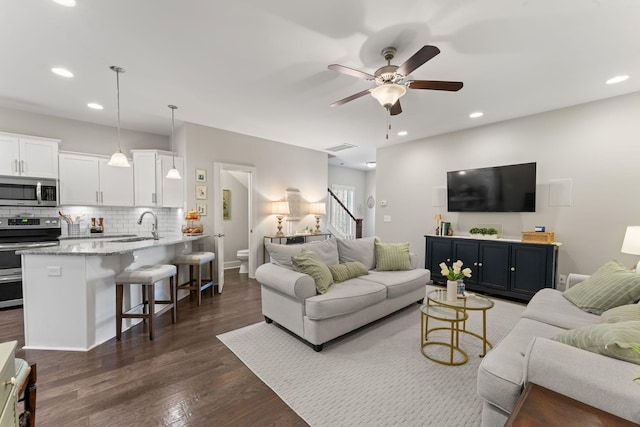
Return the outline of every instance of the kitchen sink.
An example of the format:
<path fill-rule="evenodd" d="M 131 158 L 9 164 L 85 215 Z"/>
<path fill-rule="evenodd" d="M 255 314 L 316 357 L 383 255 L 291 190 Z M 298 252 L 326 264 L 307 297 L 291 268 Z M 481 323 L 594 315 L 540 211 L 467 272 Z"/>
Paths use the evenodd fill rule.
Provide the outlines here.
<path fill-rule="evenodd" d="M 123 243 L 132 242 L 136 242 L 148 240 L 152 240 L 154 238 L 152 237 L 132 237 L 130 238 L 119 239 L 109 240 L 112 242 Z"/>

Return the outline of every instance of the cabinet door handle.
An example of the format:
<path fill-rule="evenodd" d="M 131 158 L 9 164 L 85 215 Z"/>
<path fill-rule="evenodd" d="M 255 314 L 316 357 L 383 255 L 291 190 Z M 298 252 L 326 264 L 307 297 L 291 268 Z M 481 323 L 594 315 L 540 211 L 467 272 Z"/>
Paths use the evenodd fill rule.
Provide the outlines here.
<path fill-rule="evenodd" d="M 15 173 L 19 173 L 19 166 L 18 161 L 16 158 L 14 161 L 14 171 Z"/>
<path fill-rule="evenodd" d="M 103 193 L 104 192 L 100 191 L 100 202 L 102 203 L 104 202 L 103 197 Z"/>
<path fill-rule="evenodd" d="M 96 202 L 99 203 L 99 193 L 100 192 L 96 191 Z"/>
<path fill-rule="evenodd" d="M 25 172 L 25 167 L 24 160 L 21 160 L 20 165 L 20 172 L 23 173 Z"/>
<path fill-rule="evenodd" d="M 515 267 L 511 267 L 510 271 L 511 270 L 513 273 L 515 271 Z"/>

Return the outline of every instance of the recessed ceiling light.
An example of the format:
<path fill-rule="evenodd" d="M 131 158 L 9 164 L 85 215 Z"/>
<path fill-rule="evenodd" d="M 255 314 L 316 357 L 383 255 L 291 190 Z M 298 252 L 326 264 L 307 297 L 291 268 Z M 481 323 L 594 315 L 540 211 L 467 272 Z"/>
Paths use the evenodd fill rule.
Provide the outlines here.
<path fill-rule="evenodd" d="M 70 78 L 74 77 L 73 73 L 68 70 L 64 68 L 58 67 L 53 67 L 55 68 L 51 68 L 51 70 L 53 73 L 63 77 Z"/>
<path fill-rule="evenodd" d="M 606 84 L 613 84 L 622 82 L 628 79 L 630 77 L 627 75 L 621 75 L 612 78 L 606 81 Z"/>
<path fill-rule="evenodd" d="M 92 109 L 99 110 L 103 110 L 104 107 L 102 105 L 95 103 L 88 103 L 87 106 Z"/>
<path fill-rule="evenodd" d="M 372 168 L 376 167 L 376 162 L 374 161 L 369 161 L 371 162 L 366 162 L 366 166 L 370 168 Z"/>
<path fill-rule="evenodd" d="M 73 7 L 76 5 L 76 1 L 74 0 L 53 0 L 54 2 L 63 6 L 69 7 Z"/>
<path fill-rule="evenodd" d="M 399 136 L 405 136 L 409 133 L 406 131 L 400 131 L 396 134 Z"/>
<path fill-rule="evenodd" d="M 483 116 L 483 113 L 481 112 L 474 112 L 469 115 L 470 118 L 478 118 Z"/>

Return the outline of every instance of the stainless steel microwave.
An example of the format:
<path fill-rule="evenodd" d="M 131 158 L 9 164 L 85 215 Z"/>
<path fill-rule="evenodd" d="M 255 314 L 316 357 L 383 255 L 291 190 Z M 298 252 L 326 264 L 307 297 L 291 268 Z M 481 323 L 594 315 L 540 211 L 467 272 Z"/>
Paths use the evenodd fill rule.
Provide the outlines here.
<path fill-rule="evenodd" d="M 9 206 L 28 206 L 43 207 L 58 206 L 58 201 L 57 180 L 51 179 L 44 179 L 21 177 L 0 177 L 0 205 Z"/>

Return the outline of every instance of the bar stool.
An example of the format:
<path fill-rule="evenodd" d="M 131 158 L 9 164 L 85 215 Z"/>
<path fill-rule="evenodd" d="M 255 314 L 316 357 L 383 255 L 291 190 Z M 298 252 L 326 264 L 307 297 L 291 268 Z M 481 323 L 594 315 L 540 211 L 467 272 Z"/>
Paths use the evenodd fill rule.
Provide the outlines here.
<path fill-rule="evenodd" d="M 169 310 L 172 310 L 172 323 L 176 323 L 176 280 L 177 270 L 174 265 L 150 265 L 142 266 L 137 269 L 123 272 L 117 276 L 115 280 L 116 286 L 116 339 L 121 340 L 122 324 L 122 319 L 127 318 L 135 318 L 148 319 L 149 323 L 149 339 L 154 340 L 153 318 L 158 316 Z M 142 303 L 123 313 L 123 297 L 124 285 L 141 285 L 142 291 Z M 165 278 L 170 278 L 170 300 L 155 300 L 155 284 Z"/>
<path fill-rule="evenodd" d="M 194 290 L 197 294 L 197 303 L 199 307 L 201 304 L 201 292 L 211 286 L 212 298 L 214 294 L 213 281 L 213 275 L 214 271 L 213 262 L 215 258 L 215 254 L 211 252 L 191 252 L 193 253 L 184 254 L 176 256 L 173 261 L 178 271 L 180 265 L 189 265 L 189 279 L 188 281 L 178 285 L 178 289 L 185 289 L 190 291 L 190 295 Z M 208 262 L 210 274 L 208 278 L 202 279 L 202 266 Z"/>

